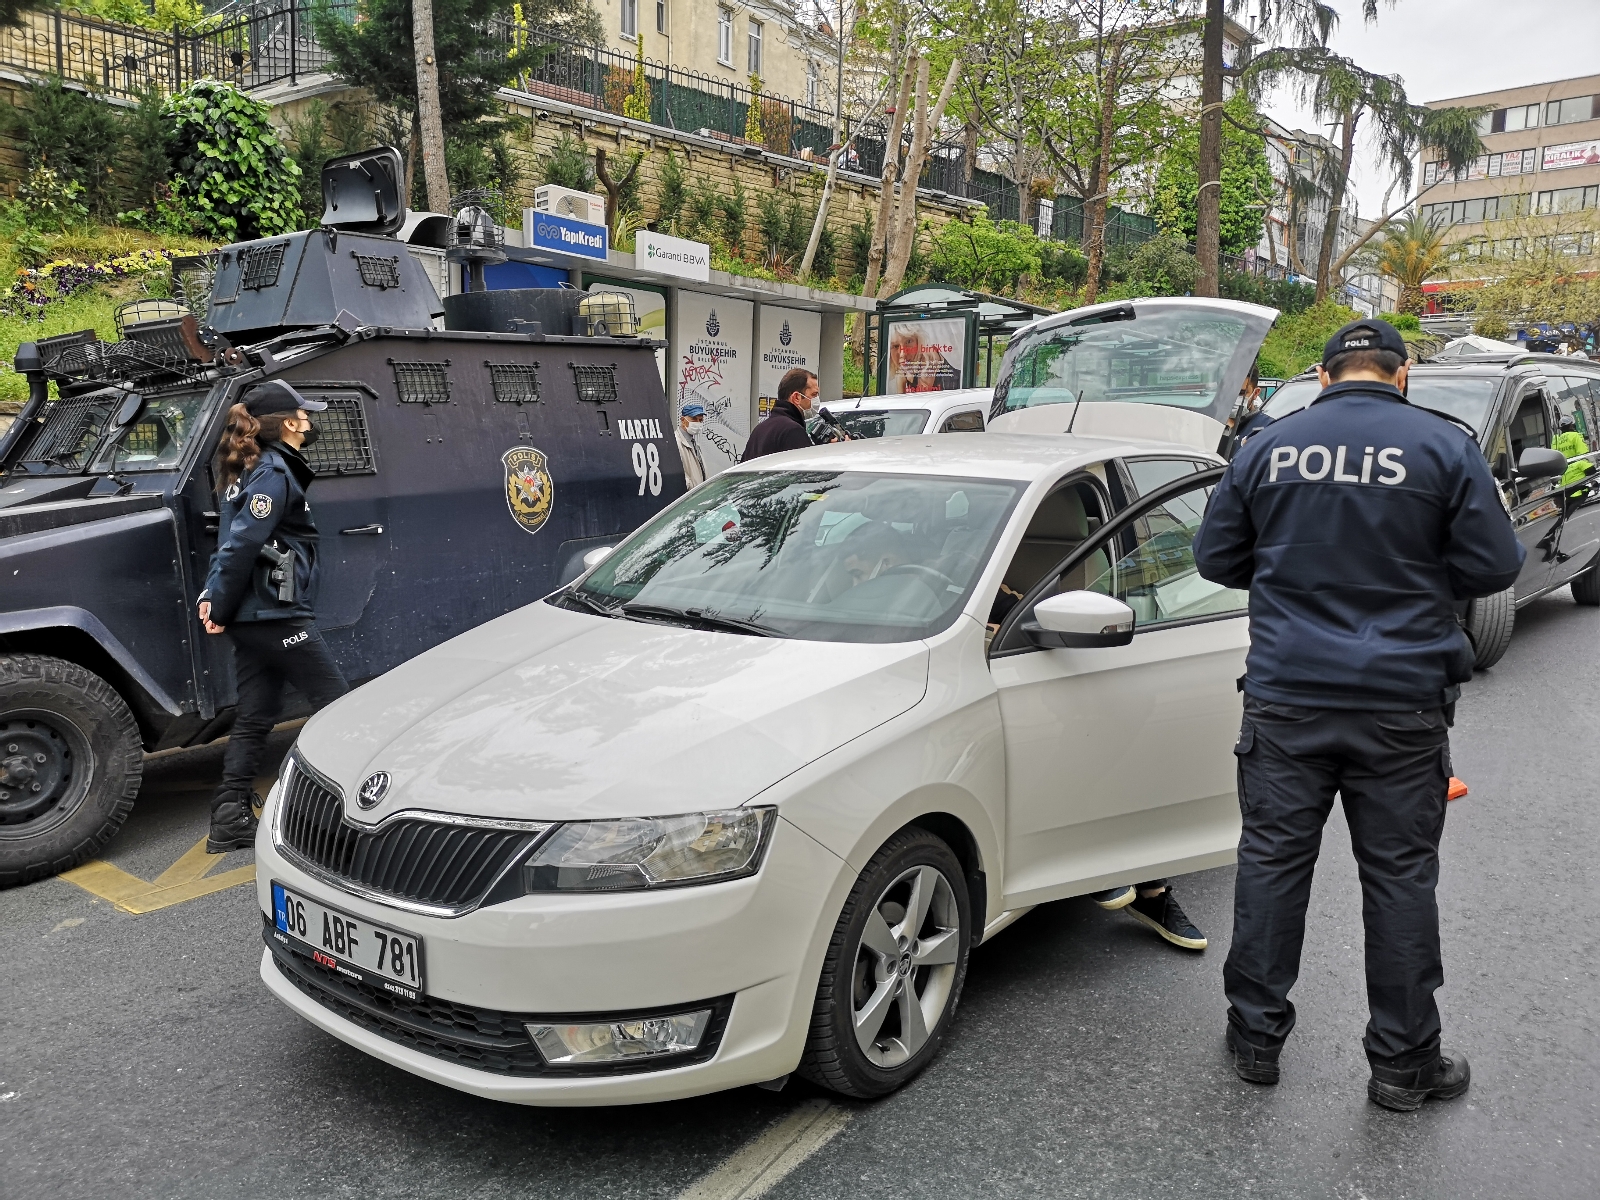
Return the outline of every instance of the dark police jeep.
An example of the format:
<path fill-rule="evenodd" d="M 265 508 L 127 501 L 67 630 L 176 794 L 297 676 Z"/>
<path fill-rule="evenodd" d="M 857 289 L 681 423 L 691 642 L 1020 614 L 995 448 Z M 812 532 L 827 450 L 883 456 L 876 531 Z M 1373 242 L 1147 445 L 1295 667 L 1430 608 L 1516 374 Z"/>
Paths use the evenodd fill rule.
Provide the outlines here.
<path fill-rule="evenodd" d="M 1577 604 L 1600 606 L 1600 485 L 1561 484 L 1562 475 L 1527 475 L 1517 469 L 1526 450 L 1552 447 L 1562 417 L 1572 417 L 1587 443 L 1593 463 L 1600 433 L 1600 363 L 1548 354 L 1511 353 L 1478 355 L 1412 364 L 1407 393 L 1412 403 L 1449 414 L 1472 428 L 1502 489 L 1502 497 L 1528 554 L 1522 574 L 1511 590 L 1464 605 L 1463 622 L 1475 648 L 1477 667 L 1490 667 L 1503 656 L 1511 640 L 1516 608 L 1569 583 Z M 1304 408 L 1322 390 L 1313 371 L 1282 384 L 1263 407 L 1264 416 L 1277 419 Z"/>
<path fill-rule="evenodd" d="M 421 267 L 392 235 L 404 219 L 398 154 L 388 149 L 331 161 L 322 176 L 327 207 L 321 229 L 229 246 L 194 267 L 212 280 L 204 310 L 130 313 L 115 343 L 98 343 L 92 330 L 22 345 L 15 365 L 29 378 L 29 402 L 0 443 L 0 887 L 63 871 L 97 853 L 122 824 L 139 790 L 143 752 L 206 742 L 227 732 L 235 699 L 228 641 L 203 634 L 193 613 L 217 532 L 210 461 L 229 408 L 251 383 L 278 376 L 329 405 L 314 417 L 321 437 L 305 454 L 320 478 L 311 495 L 323 546 L 318 622 L 351 681 L 367 680 L 460 632 L 538 598 L 581 571 L 583 554 L 633 529 L 685 489 L 652 342 L 636 337 L 580 336 L 575 293 L 472 293 L 441 303 Z M 531 318 L 506 333 L 508 312 Z M 432 328 L 442 310 L 449 330 Z"/>

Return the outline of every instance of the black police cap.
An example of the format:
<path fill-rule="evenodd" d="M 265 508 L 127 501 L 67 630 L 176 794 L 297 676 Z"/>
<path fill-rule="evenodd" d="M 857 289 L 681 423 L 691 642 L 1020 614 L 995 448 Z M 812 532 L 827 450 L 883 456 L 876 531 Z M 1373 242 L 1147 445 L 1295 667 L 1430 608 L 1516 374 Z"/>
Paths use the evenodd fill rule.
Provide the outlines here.
<path fill-rule="evenodd" d="M 241 399 L 250 415 L 258 418 L 271 414 L 301 410 L 310 411 L 324 411 L 328 407 L 325 401 L 307 399 L 286 382 L 280 379 L 273 379 L 249 388 Z"/>
<path fill-rule="evenodd" d="M 1387 322 L 1376 318 L 1366 318 L 1349 323 L 1340 328 L 1326 343 L 1321 360 L 1324 367 L 1336 356 L 1349 351 L 1366 350 L 1385 350 L 1395 353 L 1403 359 L 1407 357 L 1407 349 L 1400 332 Z"/>

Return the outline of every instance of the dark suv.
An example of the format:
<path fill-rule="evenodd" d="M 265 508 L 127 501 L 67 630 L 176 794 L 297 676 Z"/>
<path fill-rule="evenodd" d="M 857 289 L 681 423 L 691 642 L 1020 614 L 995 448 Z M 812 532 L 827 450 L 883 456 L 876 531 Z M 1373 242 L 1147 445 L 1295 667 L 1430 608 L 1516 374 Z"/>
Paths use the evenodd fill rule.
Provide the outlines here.
<path fill-rule="evenodd" d="M 1569 583 L 1577 604 L 1600 606 L 1600 483 L 1562 483 L 1562 477 L 1525 477 L 1515 469 L 1525 449 L 1551 447 L 1562 418 L 1570 415 L 1589 446 L 1592 463 L 1600 421 L 1600 363 L 1548 354 L 1506 353 L 1413 364 L 1409 377 L 1408 397 L 1413 404 L 1447 413 L 1472 428 L 1501 487 L 1503 499 L 1528 554 L 1521 576 L 1510 590 L 1465 605 L 1462 619 L 1475 648 L 1477 667 L 1490 667 L 1504 655 L 1512 635 L 1515 609 Z M 1277 419 L 1304 408 L 1322 390 L 1313 371 L 1284 383 L 1261 409 L 1264 416 Z"/>

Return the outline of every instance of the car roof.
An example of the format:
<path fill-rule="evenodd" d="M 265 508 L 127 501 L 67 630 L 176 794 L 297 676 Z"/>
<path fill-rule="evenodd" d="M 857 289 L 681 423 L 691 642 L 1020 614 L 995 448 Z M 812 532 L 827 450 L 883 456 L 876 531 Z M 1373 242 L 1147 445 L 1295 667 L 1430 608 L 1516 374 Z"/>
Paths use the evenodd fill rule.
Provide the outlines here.
<path fill-rule="evenodd" d="M 964 403 L 976 403 L 986 408 L 992 401 L 993 388 L 977 388 L 892 395 L 865 396 L 826 402 L 820 406 L 839 411 L 870 411 L 944 408 Z"/>
<path fill-rule="evenodd" d="M 986 433 L 970 437 L 945 434 L 911 435 L 840 442 L 780 453 L 728 468 L 732 471 L 801 470 L 853 470 L 1027 481 L 1051 478 L 1113 458 L 1165 454 L 1192 459 L 1220 460 L 1177 443 L 1072 435 L 1004 434 Z"/>

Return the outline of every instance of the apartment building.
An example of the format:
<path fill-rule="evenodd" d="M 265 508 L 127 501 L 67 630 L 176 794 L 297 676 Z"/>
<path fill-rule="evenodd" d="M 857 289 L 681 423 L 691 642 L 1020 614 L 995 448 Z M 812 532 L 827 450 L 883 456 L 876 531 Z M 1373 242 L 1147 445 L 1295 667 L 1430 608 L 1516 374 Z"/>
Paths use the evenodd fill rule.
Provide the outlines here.
<path fill-rule="evenodd" d="M 1429 103 L 1430 108 L 1487 106 L 1490 110 L 1481 120 L 1479 129 L 1486 153 L 1456 173 L 1424 153 L 1417 173 L 1425 190 L 1420 201 L 1422 216 L 1446 226 L 1451 241 L 1499 237 L 1494 223 L 1524 217 L 1538 219 L 1600 208 L 1600 74 L 1464 96 Z M 1574 243 L 1574 252 L 1590 253 L 1594 249 Z"/>
<path fill-rule="evenodd" d="M 762 91 L 797 101 L 832 112 L 837 44 L 818 0 L 659 0 L 596 0 L 611 48 L 630 55 L 642 54 L 647 58 L 727 84 L 749 86 L 750 76 L 758 76 Z"/>
<path fill-rule="evenodd" d="M 1266 226 L 1256 252 L 1258 258 L 1307 282 L 1315 278 L 1332 195 L 1320 183 L 1319 156 L 1337 157 L 1340 149 L 1321 134 L 1285 127 L 1269 118 L 1266 122 L 1265 147 L 1274 184 L 1274 199 L 1266 214 Z M 1335 248 L 1335 258 L 1367 227 L 1358 217 L 1356 196 L 1347 188 Z"/>

